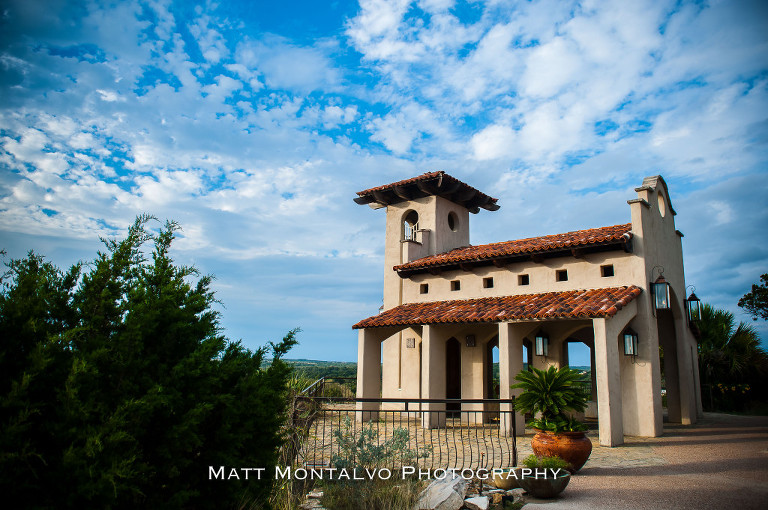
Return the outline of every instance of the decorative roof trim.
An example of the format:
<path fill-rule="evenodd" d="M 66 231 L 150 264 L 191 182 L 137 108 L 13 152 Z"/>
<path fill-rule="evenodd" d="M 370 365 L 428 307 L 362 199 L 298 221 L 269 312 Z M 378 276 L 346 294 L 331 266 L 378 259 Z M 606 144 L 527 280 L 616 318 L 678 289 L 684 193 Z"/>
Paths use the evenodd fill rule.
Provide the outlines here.
<path fill-rule="evenodd" d="M 504 259 L 515 260 L 532 256 L 562 254 L 572 255 L 571 251 L 576 248 L 584 250 L 603 250 L 615 247 L 630 251 L 632 238 L 631 223 L 552 235 L 459 248 L 447 252 L 418 259 L 404 264 L 398 265 L 393 268 L 402 278 L 424 270 L 440 268 L 445 269 L 458 268 L 460 264 L 468 264 L 477 266 L 493 264 Z"/>
<path fill-rule="evenodd" d="M 416 177 L 381 186 L 376 187 L 357 192 L 358 197 L 353 200 L 360 205 L 367 204 L 374 208 L 379 208 L 398 203 L 434 195 L 442 197 L 466 208 L 473 213 L 478 213 L 480 208 L 492 211 L 498 210 L 497 199 L 487 195 L 442 171 L 425 173 Z"/>
<path fill-rule="evenodd" d="M 650 209 L 650 204 L 647 200 L 640 198 L 637 198 L 629 200 L 626 202 L 629 204 L 639 203 L 649 209 Z M 639 188 L 635 190 L 639 190 Z"/>
<path fill-rule="evenodd" d="M 403 304 L 358 322 L 352 329 L 374 328 L 378 327 L 457 323 L 489 323 L 542 320 L 607 318 L 612 316 L 642 293 L 642 289 L 636 286 L 618 287 L 543 293 L 472 299 Z"/>
<path fill-rule="evenodd" d="M 670 210 L 674 216 L 677 214 L 672 206 L 667 184 L 661 175 L 657 175 L 655 176 L 645 177 L 640 187 L 634 189 L 636 192 L 645 191 L 652 191 L 656 189 L 660 184 L 662 185 L 666 196 L 666 200 Z"/>

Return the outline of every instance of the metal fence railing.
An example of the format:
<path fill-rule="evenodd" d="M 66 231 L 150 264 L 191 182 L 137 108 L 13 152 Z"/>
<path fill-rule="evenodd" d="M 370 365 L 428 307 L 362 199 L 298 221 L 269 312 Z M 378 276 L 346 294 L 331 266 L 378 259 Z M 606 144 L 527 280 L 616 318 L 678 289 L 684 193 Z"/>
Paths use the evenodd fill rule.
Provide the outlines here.
<path fill-rule="evenodd" d="M 406 465 L 426 469 L 450 468 L 461 469 L 490 469 L 514 466 L 517 462 L 516 433 L 513 405 L 515 400 L 487 399 L 422 399 L 350 398 L 322 395 L 322 382 L 295 398 L 292 418 L 298 464 L 313 468 L 333 467 L 339 464 L 372 464 L 395 469 Z"/>
<path fill-rule="evenodd" d="M 311 384 L 300 393 L 301 396 L 310 397 L 331 397 L 354 398 L 356 389 L 356 377 L 322 377 Z"/>

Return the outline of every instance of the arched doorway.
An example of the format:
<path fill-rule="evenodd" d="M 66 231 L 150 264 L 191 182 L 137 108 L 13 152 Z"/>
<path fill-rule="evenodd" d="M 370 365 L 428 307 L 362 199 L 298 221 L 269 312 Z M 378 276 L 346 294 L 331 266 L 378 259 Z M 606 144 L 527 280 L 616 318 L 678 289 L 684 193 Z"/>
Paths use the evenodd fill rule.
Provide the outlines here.
<path fill-rule="evenodd" d="M 533 359 L 532 342 L 526 337 L 523 341 L 523 364 L 524 362 L 523 370 L 531 371 L 533 364 Z"/>
<path fill-rule="evenodd" d="M 446 341 L 446 399 L 461 399 L 461 344 L 456 338 L 452 337 Z M 449 403 L 445 409 L 450 413 L 454 413 L 460 411 L 460 404 L 456 403 Z"/>
<path fill-rule="evenodd" d="M 662 395 L 662 405 L 667 409 L 666 420 L 672 423 L 681 423 L 682 419 L 681 408 L 681 399 L 679 383 L 679 366 L 677 352 L 677 342 L 674 323 L 675 318 L 672 310 L 656 310 L 659 341 L 659 349 Z"/>
<path fill-rule="evenodd" d="M 498 336 L 496 336 L 486 344 L 486 361 L 485 365 L 487 368 L 485 372 L 484 398 L 489 399 L 496 399 L 500 398 L 498 363 L 499 350 L 498 343 Z"/>

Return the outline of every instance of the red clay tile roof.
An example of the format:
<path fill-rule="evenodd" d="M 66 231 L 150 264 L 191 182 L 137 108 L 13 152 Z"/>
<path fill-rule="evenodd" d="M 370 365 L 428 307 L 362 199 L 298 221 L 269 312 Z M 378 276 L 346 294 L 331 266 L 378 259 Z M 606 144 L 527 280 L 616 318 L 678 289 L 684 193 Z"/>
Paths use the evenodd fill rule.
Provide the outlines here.
<path fill-rule="evenodd" d="M 404 304 L 363 320 L 354 325 L 353 329 L 393 326 L 453 323 L 497 322 L 520 320 L 547 319 L 587 319 L 612 316 L 641 293 L 641 289 L 635 286 L 555 292 L 474 299 Z"/>
<path fill-rule="evenodd" d="M 475 213 L 481 208 L 493 211 L 498 210 L 497 199 L 487 195 L 442 171 L 423 173 L 419 176 L 357 192 L 358 198 L 354 199 L 357 204 L 377 204 L 377 208 L 405 201 L 435 195 L 445 198 L 465 207 Z"/>
<path fill-rule="evenodd" d="M 423 268 L 484 261 L 524 254 L 537 254 L 568 249 L 589 247 L 621 243 L 625 243 L 631 239 L 631 224 L 617 225 L 538 237 L 459 248 L 440 254 L 421 258 L 405 264 L 395 266 L 394 270 L 400 272 Z"/>

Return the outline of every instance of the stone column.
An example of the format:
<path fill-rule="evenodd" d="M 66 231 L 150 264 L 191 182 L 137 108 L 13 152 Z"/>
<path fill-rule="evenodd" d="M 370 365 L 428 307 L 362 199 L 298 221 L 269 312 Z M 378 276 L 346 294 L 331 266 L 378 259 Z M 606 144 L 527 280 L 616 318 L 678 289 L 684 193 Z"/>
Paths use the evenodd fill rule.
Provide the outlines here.
<path fill-rule="evenodd" d="M 599 318 L 593 320 L 595 359 L 595 364 L 598 394 L 599 441 L 602 446 L 616 446 L 623 443 L 623 432 L 621 398 L 621 384 L 618 345 L 618 330 L 611 319 Z"/>
<path fill-rule="evenodd" d="M 378 331 L 371 329 L 360 329 L 358 333 L 358 357 L 357 380 L 357 398 L 379 398 L 381 393 L 381 343 L 383 339 Z M 356 406 L 358 411 L 366 411 L 356 413 L 357 420 L 365 422 L 378 418 L 379 403 L 369 402 L 358 402 Z"/>
<path fill-rule="evenodd" d="M 523 335 L 519 325 L 515 325 L 511 323 L 500 323 L 498 336 L 499 340 L 500 395 L 500 399 L 509 399 L 522 393 L 520 389 L 511 390 L 510 386 L 515 383 L 514 378 L 523 368 Z M 511 407 L 509 404 L 501 404 L 500 409 L 500 434 L 505 435 L 512 435 Z M 525 431 L 524 415 L 515 412 L 515 425 L 518 436 L 523 435 Z"/>
<path fill-rule="evenodd" d="M 436 326 L 424 325 L 422 332 L 422 399 L 446 399 L 446 352 L 445 339 Z M 445 404 L 428 403 L 421 406 L 424 411 L 422 415 L 422 427 L 427 428 L 437 428 L 444 427 L 446 418 Z"/>

